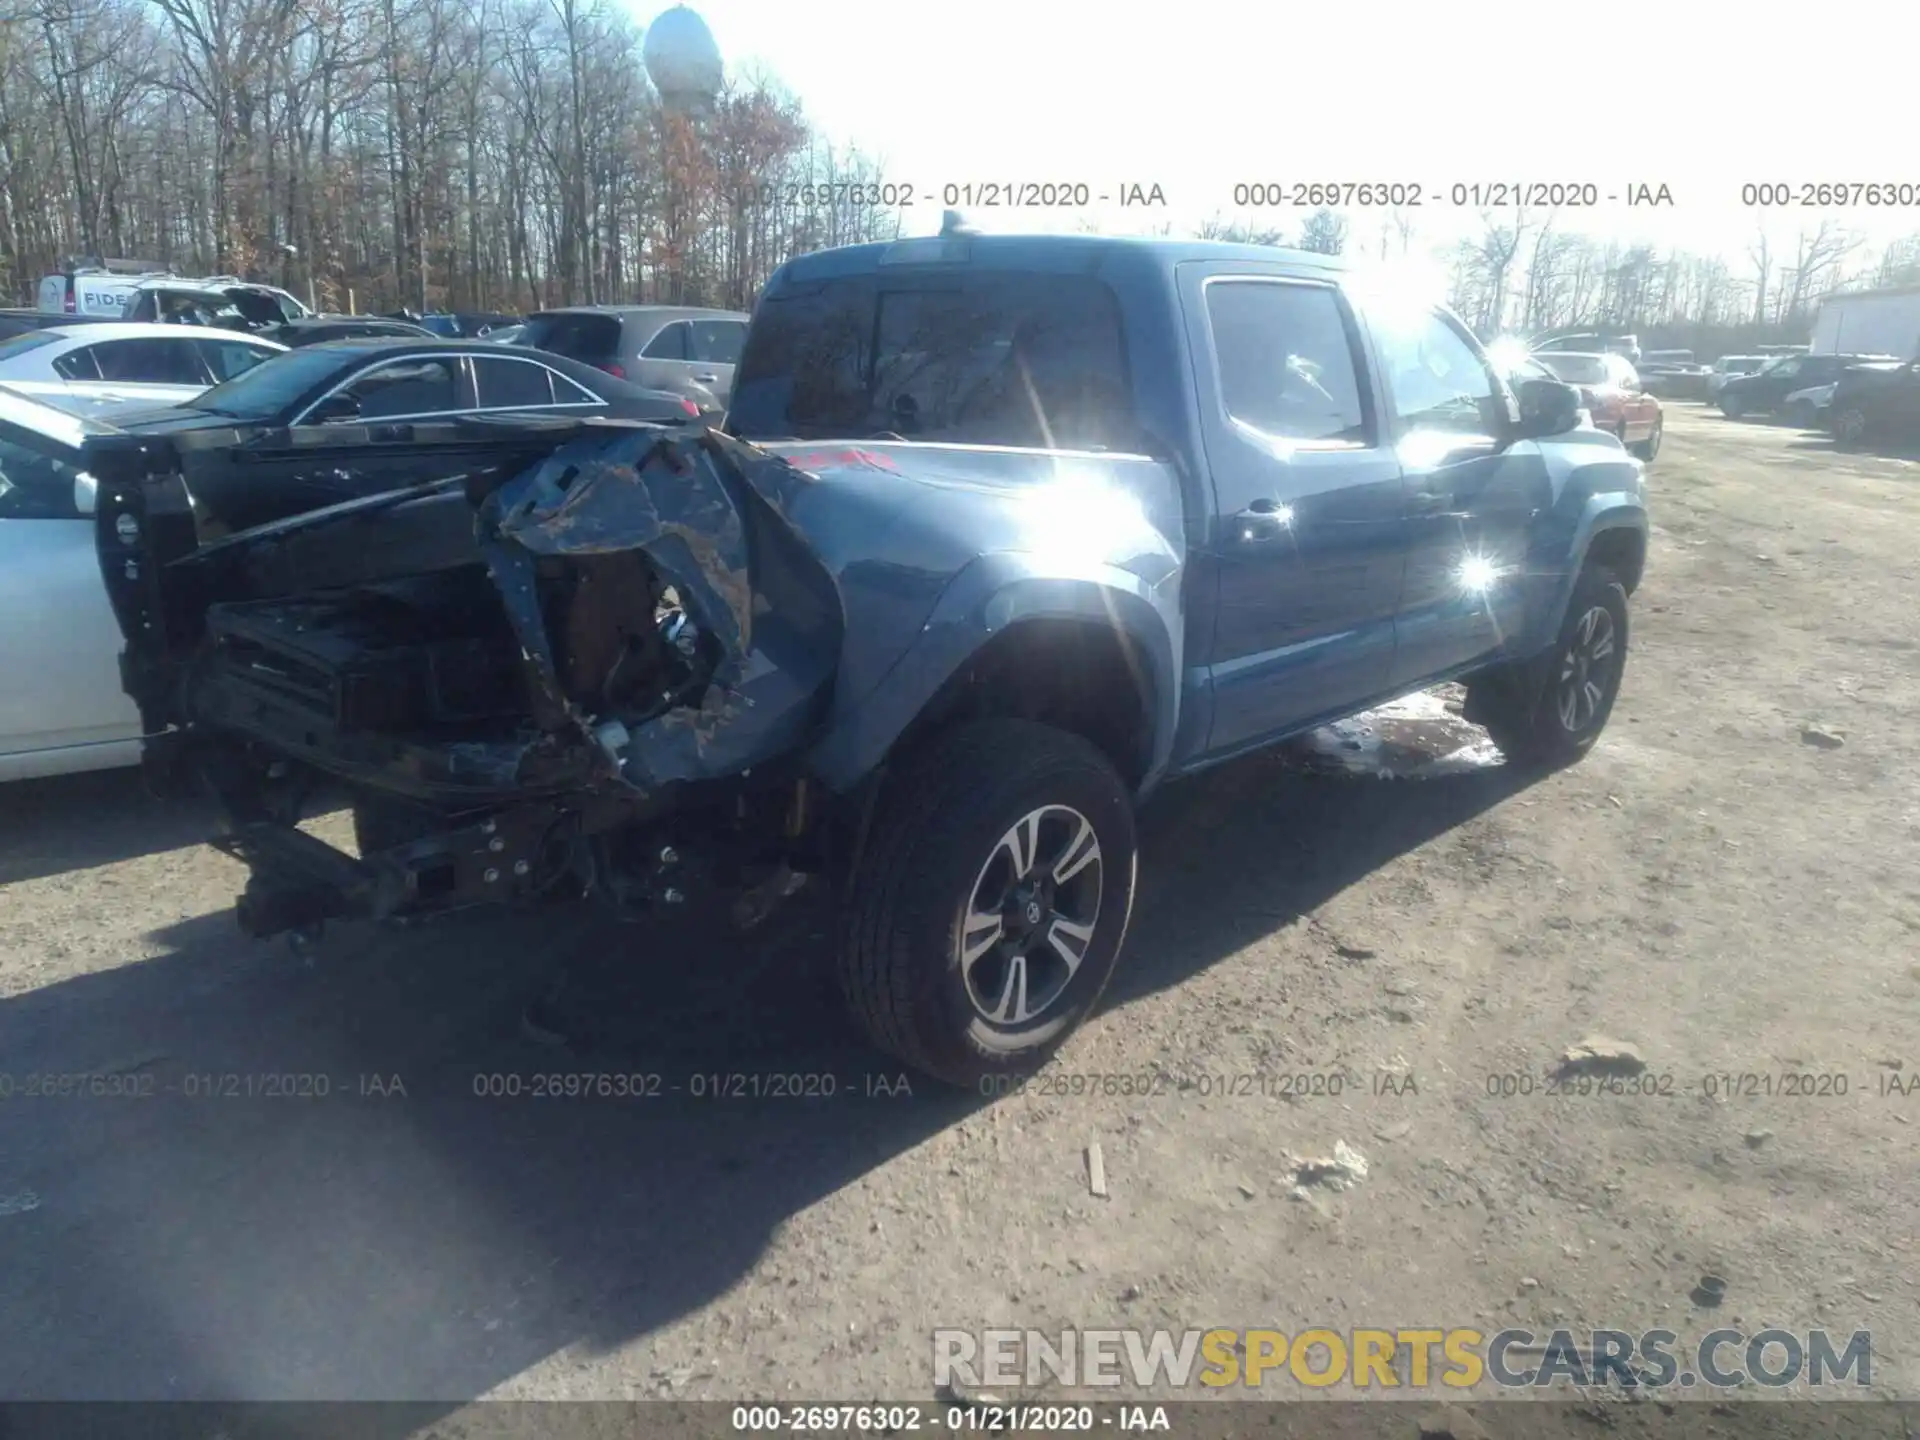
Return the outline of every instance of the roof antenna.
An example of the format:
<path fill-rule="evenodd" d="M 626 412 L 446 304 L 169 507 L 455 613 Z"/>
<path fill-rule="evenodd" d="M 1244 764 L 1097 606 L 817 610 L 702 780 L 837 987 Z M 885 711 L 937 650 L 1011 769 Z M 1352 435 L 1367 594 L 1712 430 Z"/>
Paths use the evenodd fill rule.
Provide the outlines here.
<path fill-rule="evenodd" d="M 969 222 L 961 210 L 948 208 L 944 211 L 940 235 L 945 236 L 958 236 L 975 235 L 979 233 L 978 229 Z"/>

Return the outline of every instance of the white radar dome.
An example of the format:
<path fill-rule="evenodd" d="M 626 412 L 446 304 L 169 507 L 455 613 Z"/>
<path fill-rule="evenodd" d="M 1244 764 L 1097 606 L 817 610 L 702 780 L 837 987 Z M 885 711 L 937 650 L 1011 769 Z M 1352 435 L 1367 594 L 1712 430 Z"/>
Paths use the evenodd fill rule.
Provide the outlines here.
<path fill-rule="evenodd" d="M 723 85 L 723 66 L 719 47 L 705 21 L 693 10 L 683 5 L 669 9 L 654 19 L 645 34 L 642 55 L 647 74 L 664 102 L 672 108 L 697 109 L 709 103 Z"/>

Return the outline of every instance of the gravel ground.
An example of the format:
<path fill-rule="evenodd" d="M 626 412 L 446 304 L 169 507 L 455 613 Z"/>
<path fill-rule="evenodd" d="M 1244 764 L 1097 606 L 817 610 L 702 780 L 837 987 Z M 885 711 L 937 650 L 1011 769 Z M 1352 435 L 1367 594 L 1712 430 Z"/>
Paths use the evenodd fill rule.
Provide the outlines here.
<path fill-rule="evenodd" d="M 611 926 L 585 913 L 330 934 L 308 963 L 238 936 L 229 910 L 240 868 L 198 843 L 209 817 L 145 799 L 128 773 L 9 785 L 0 795 L 0 1063 L 16 1092 L 0 1109 L 0 1391 L 9 1397 L 930 1399 L 934 1327 L 1440 1325 L 1873 1330 L 1875 1396 L 1920 1398 L 1920 1087 L 1920 882 L 1919 464 L 1836 454 L 1815 439 L 1670 404 L 1666 448 L 1650 472 L 1657 527 L 1622 699 L 1599 749 L 1575 769 L 1523 788 L 1472 746 L 1440 693 L 1286 758 L 1262 757 L 1168 790 L 1149 810 L 1135 929 L 1107 1005 L 1048 1072 L 1056 1091 L 986 1099 L 932 1093 L 862 1046 L 838 1010 L 816 915 L 803 906 L 756 944 Z M 1546 1095 L 1544 1075 L 1567 1046 L 1595 1033 L 1633 1044 L 1667 1095 Z M 545 1072 L 660 1076 L 652 1099 L 485 1097 Z M 542 1047 L 520 1033 L 519 1011 L 556 956 L 570 958 L 571 1047 Z M 831 1076 L 833 1098 L 696 1098 L 702 1073 Z M 1367 1158 L 1363 1181 L 1295 1194 L 1294 1156 L 1330 1154 L 1340 1141 Z M 107 1073 L 145 1097 L 25 1098 L 27 1075 Z M 1706 1096 L 1707 1077 L 1822 1075 L 1809 1095 Z M 294 1077 L 291 1096 L 218 1093 L 262 1075 Z M 1728 1283 L 1717 1311 L 1688 1298 L 1705 1272 Z M 1102 1094 L 1104 1076 L 1147 1077 L 1150 1095 Z M 1084 1154 L 1099 1145 L 1109 1194 L 1091 1195 Z"/>

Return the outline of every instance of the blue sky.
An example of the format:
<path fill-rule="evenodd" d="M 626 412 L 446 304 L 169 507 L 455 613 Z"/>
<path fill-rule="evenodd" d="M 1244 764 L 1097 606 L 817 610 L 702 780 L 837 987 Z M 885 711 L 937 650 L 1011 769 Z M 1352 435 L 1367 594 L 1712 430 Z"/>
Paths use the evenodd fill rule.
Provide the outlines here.
<path fill-rule="evenodd" d="M 1161 185 L 1177 224 L 1208 217 L 1262 219 L 1231 204 L 1237 181 L 1415 182 L 1427 190 L 1503 180 L 1594 183 L 1603 197 L 1639 184 L 1669 187 L 1673 208 L 1562 212 L 1559 228 L 1741 255 L 1764 217 L 1739 203 L 1743 181 L 1896 182 L 1920 192 L 1911 47 L 1894 3 L 1827 0 L 1816 11 L 1671 0 L 1665 6 L 1561 7 L 1507 0 L 1454 4 L 1101 6 L 1086 0 L 807 0 L 705 0 L 698 4 L 732 68 L 757 67 L 780 78 L 825 133 L 885 158 L 888 177 L 924 191 L 979 180 L 1088 182 L 1098 192 L 1129 182 Z M 1419 239 L 1436 245 L 1481 228 L 1478 209 L 1429 202 L 1421 208 Z M 1919 203 L 1904 210 L 1858 209 L 1834 216 L 1874 240 L 1920 231 Z M 1071 215 L 975 211 L 985 229 L 1070 228 Z M 1781 242 L 1819 221 L 1822 211 L 1791 208 L 1765 219 Z M 1094 211 L 1103 229 L 1134 229 L 1144 211 Z M 1354 214 L 1353 234 L 1376 245 L 1384 215 Z M 1304 212 L 1280 210 L 1267 218 L 1291 230 Z M 643 23 L 665 6 L 626 0 Z"/>

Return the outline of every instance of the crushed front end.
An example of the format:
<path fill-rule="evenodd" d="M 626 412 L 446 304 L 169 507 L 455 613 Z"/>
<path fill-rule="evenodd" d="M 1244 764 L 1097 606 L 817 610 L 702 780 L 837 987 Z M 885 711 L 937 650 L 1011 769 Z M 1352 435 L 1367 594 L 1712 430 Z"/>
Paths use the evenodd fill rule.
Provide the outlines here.
<path fill-rule="evenodd" d="M 215 843 L 251 868 L 239 920 L 253 935 L 309 931 L 331 918 L 413 918 L 486 903 L 594 893 L 630 912 L 677 901 L 704 878 L 752 911 L 766 893 L 791 891 L 809 843 L 808 789 L 795 758 L 822 722 L 845 625 L 834 580 L 780 513 L 782 490 L 806 480 L 780 460 L 717 434 L 600 420 L 503 425 L 489 458 L 452 479 L 303 512 L 294 486 L 270 522 L 223 536 L 194 492 L 199 457 L 165 437 L 106 437 L 91 444 L 103 572 L 127 642 L 122 675 L 147 724 L 149 769 L 160 783 L 211 788 L 229 823 Z M 357 854 L 316 839 L 299 822 L 329 797 L 351 804 Z"/>

